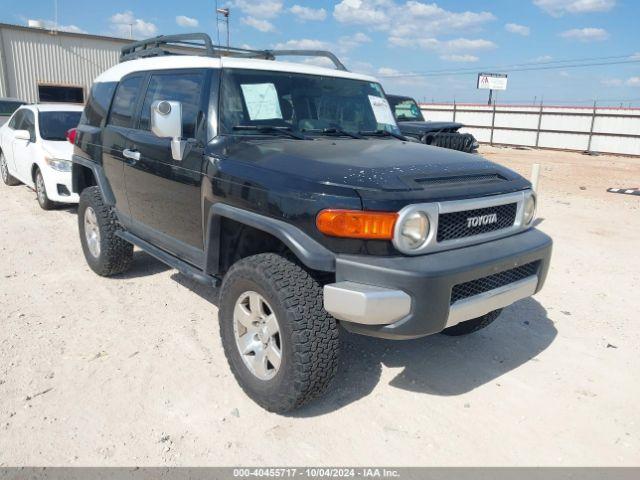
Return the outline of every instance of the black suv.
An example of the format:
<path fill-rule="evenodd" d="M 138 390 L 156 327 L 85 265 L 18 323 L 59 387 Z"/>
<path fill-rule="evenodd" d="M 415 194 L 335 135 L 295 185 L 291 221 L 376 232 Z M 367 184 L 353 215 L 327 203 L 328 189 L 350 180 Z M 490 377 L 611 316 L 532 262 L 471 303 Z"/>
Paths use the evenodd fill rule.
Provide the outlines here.
<path fill-rule="evenodd" d="M 536 199 L 529 182 L 512 171 L 475 156 L 406 141 L 399 133 L 381 86 L 374 78 L 349 73 L 330 52 L 252 51 L 214 47 L 206 36 L 193 34 L 142 41 L 124 49 L 123 62 L 97 77 L 78 129 L 73 160 L 73 190 L 81 194 L 78 215 L 80 239 L 87 262 L 97 274 L 107 276 L 124 272 L 131 263 L 134 245 L 197 281 L 219 288 L 219 319 L 221 338 L 230 367 L 246 394 L 269 411 L 286 412 L 323 392 L 337 371 L 341 329 L 377 337 L 406 340 L 440 332 L 456 336 L 478 330 L 496 319 L 501 309 L 538 291 L 544 283 L 551 252 L 551 239 L 532 227 Z M 325 55 L 334 60 L 337 70 L 274 61 L 276 55 Z M 168 55 L 171 45 L 203 39 L 202 55 Z"/>
<path fill-rule="evenodd" d="M 416 101 L 410 97 L 394 95 L 386 95 L 391 107 L 400 130 L 403 135 L 413 138 L 428 145 L 452 149 L 470 153 L 477 151 L 479 144 L 472 134 L 458 132 L 464 125 L 458 122 L 430 121 L 425 120 L 421 110 Z"/>

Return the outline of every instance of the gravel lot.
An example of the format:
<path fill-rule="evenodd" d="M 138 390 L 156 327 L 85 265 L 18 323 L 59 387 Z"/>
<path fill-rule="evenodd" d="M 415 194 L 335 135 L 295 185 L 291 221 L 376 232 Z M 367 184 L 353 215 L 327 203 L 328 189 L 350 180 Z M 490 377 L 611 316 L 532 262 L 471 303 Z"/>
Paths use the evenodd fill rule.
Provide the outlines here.
<path fill-rule="evenodd" d="M 640 253 L 640 197 L 606 193 L 606 187 L 640 187 L 640 159 L 484 147 L 482 154 L 528 175 L 533 162 L 541 163 L 539 227 L 555 239 L 554 256 L 546 288 L 537 296 L 508 308 L 496 324 L 464 339 L 436 336 L 400 343 L 347 335 L 341 370 L 330 394 L 288 417 L 268 414 L 245 397 L 230 373 L 220 344 L 213 292 L 194 283 L 139 251 L 128 274 L 110 280 L 95 276 L 86 265 L 78 239 L 75 208 L 43 212 L 28 188 L 0 186 L 0 466 L 35 465 L 353 465 L 640 465 L 640 419 L 637 400 L 640 395 Z"/>

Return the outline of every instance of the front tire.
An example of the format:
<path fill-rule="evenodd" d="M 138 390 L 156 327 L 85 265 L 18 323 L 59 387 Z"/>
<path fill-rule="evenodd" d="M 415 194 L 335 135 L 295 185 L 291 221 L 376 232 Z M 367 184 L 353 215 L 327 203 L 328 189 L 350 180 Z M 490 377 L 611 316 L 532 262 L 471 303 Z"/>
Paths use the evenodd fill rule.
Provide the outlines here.
<path fill-rule="evenodd" d="M 498 318 L 502 311 L 502 308 L 488 313 L 480 317 L 466 321 L 460 323 L 451 327 L 445 329 L 440 333 L 450 336 L 460 336 L 469 334 L 485 328 Z"/>
<path fill-rule="evenodd" d="M 41 170 L 37 167 L 34 180 L 36 193 L 38 202 L 40 206 L 43 210 L 50 210 L 55 207 L 55 203 L 50 200 L 47 194 L 46 188 Z"/>
<path fill-rule="evenodd" d="M 267 253 L 245 258 L 234 264 L 224 278 L 220 296 L 219 320 L 222 343 L 231 370 L 241 387 L 250 398 L 268 411 L 284 413 L 297 408 L 323 393 L 335 375 L 338 367 L 339 339 L 337 321 L 323 309 L 323 287 L 301 266 L 276 254 Z"/>
<path fill-rule="evenodd" d="M 7 162 L 4 153 L 0 152 L 0 174 L 2 178 L 4 184 L 8 186 L 14 186 L 19 184 L 20 182 L 14 177 L 9 173 L 8 168 Z"/>
<path fill-rule="evenodd" d="M 100 276 L 109 276 L 122 273 L 130 267 L 133 255 L 133 245 L 118 237 L 116 233 L 121 227 L 111 206 L 105 205 L 100 190 L 96 185 L 82 191 L 80 197 L 77 216 L 81 243 L 86 260 L 92 270 Z"/>

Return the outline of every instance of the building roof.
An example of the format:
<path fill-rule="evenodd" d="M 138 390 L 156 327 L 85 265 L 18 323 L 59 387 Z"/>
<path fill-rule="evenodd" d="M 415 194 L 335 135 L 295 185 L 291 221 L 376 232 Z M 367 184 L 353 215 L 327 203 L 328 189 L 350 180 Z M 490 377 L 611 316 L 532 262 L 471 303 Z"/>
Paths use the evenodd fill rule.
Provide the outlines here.
<path fill-rule="evenodd" d="M 54 30 L 46 28 L 29 27 L 27 26 L 12 24 L 0 23 L 0 29 L 6 29 L 19 30 L 51 35 L 58 35 L 91 39 L 102 40 L 121 43 L 124 45 L 134 42 L 135 40 L 125 38 L 102 35 L 97 35 L 85 33 L 72 32 L 61 30 Z"/>
<path fill-rule="evenodd" d="M 326 68 L 308 64 L 267 60 L 230 57 L 215 57 L 184 55 L 172 55 L 132 60 L 121 63 L 107 70 L 96 78 L 94 82 L 116 82 L 128 74 L 140 71 L 188 68 L 231 68 L 287 72 L 345 78 L 373 82 L 378 82 L 374 77 L 330 68 Z"/>

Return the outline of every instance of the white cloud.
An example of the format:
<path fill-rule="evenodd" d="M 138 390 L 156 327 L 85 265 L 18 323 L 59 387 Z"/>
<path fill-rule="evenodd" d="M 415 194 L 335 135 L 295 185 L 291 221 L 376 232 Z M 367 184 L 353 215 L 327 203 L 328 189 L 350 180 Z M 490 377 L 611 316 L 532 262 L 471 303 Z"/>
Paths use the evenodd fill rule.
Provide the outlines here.
<path fill-rule="evenodd" d="M 559 17 L 566 13 L 572 14 L 598 12 L 603 12 L 611 10 L 616 5 L 616 0 L 534 0 L 534 4 L 549 14 L 555 17 Z"/>
<path fill-rule="evenodd" d="M 132 11 L 125 11 L 111 16 L 109 20 L 111 31 L 117 35 L 123 37 L 129 37 L 130 32 L 134 38 L 147 37 L 153 37 L 157 32 L 157 28 L 155 24 L 143 20 L 135 17 Z"/>
<path fill-rule="evenodd" d="M 633 53 L 630 57 L 631 60 L 640 60 L 640 52 Z"/>
<path fill-rule="evenodd" d="M 640 87 L 640 77 L 632 77 L 628 79 L 627 80 L 625 83 L 627 86 L 636 87 Z"/>
<path fill-rule="evenodd" d="M 428 83 L 425 77 L 408 72 L 401 72 L 397 69 L 386 67 L 380 67 L 377 71 L 377 75 L 383 78 L 384 83 L 396 86 L 424 86 Z"/>
<path fill-rule="evenodd" d="M 271 22 L 267 20 L 255 18 L 251 16 L 242 17 L 241 21 L 245 24 L 254 28 L 262 32 L 271 32 L 275 30 L 275 26 Z"/>
<path fill-rule="evenodd" d="M 473 12 L 469 11 L 459 12 L 454 12 L 446 10 L 433 3 L 428 4 L 415 0 L 408 0 L 403 3 L 392 0 L 343 0 L 334 7 L 333 15 L 338 22 L 349 24 L 357 24 L 364 25 L 375 30 L 392 31 L 395 36 L 413 36 L 430 37 L 440 33 L 450 33 L 455 31 L 476 29 L 488 22 L 495 20 L 495 16 L 489 12 Z"/>
<path fill-rule="evenodd" d="M 340 37 L 338 42 L 341 48 L 345 50 L 355 48 L 365 43 L 368 43 L 372 41 L 370 37 L 360 31 L 350 36 L 346 36 Z"/>
<path fill-rule="evenodd" d="M 52 30 L 56 29 L 60 31 L 64 31 L 74 33 L 86 33 L 88 32 L 79 27 L 73 24 L 69 25 L 56 25 L 54 21 L 42 19 L 34 20 L 29 19 L 28 22 L 39 22 L 43 28 L 47 29 Z"/>
<path fill-rule="evenodd" d="M 559 74 L 559 76 L 567 78 L 567 77 L 571 77 L 570 76 L 569 72 L 565 71 L 560 71 Z"/>
<path fill-rule="evenodd" d="M 505 28 L 508 32 L 524 36 L 528 36 L 530 33 L 530 27 L 514 23 L 506 23 Z"/>
<path fill-rule="evenodd" d="M 277 49 L 293 49 L 316 50 L 325 50 L 330 49 L 330 45 L 326 42 L 318 40 L 312 39 L 292 39 L 282 43 L 277 43 L 274 48 Z"/>
<path fill-rule="evenodd" d="M 533 62 L 548 62 L 552 60 L 553 58 L 553 56 L 549 55 L 544 55 L 537 57 L 534 60 L 533 58 Z"/>
<path fill-rule="evenodd" d="M 243 0 L 236 0 L 231 3 L 231 6 L 239 9 L 250 17 L 255 18 L 274 18 L 283 10 L 283 2 L 279 0 L 262 0 L 258 2 L 257 1 Z"/>
<path fill-rule="evenodd" d="M 600 83 L 605 86 L 610 87 L 618 87 L 622 86 L 624 82 L 620 79 L 616 78 L 612 78 L 608 79 L 602 79 Z"/>
<path fill-rule="evenodd" d="M 176 16 L 176 22 L 179 26 L 186 27 L 196 27 L 200 24 L 199 23 L 197 19 L 182 15 L 178 16 Z"/>
<path fill-rule="evenodd" d="M 473 55 L 467 54 L 452 54 L 448 55 L 444 55 L 440 56 L 442 60 L 454 62 L 477 62 L 479 59 L 479 57 Z"/>
<path fill-rule="evenodd" d="M 445 41 L 441 41 L 435 38 L 421 38 L 417 39 L 393 36 L 388 39 L 391 45 L 414 48 L 420 48 L 428 50 L 439 50 L 449 52 L 488 50 L 496 48 L 496 44 L 491 41 L 483 39 L 473 39 L 461 38 Z"/>
<path fill-rule="evenodd" d="M 302 20 L 317 21 L 322 21 L 326 19 L 326 10 L 323 8 L 315 9 L 308 7 L 301 6 L 296 4 L 292 6 L 289 10 L 295 16 Z"/>
<path fill-rule="evenodd" d="M 473 39 L 460 38 L 444 42 L 445 47 L 450 50 L 458 51 L 463 50 L 485 50 L 492 49 L 496 48 L 496 44 L 492 41 L 481 39 Z"/>
<path fill-rule="evenodd" d="M 606 30 L 599 28 L 588 27 L 586 28 L 577 29 L 572 29 L 562 32 L 560 36 L 567 39 L 575 40 L 583 42 L 602 41 L 606 40 L 609 36 Z"/>

